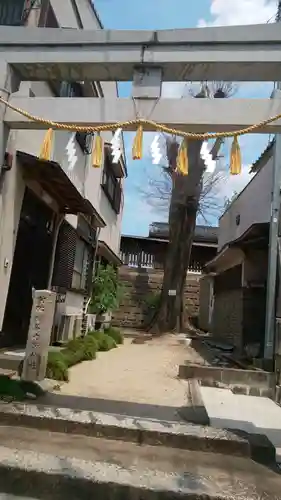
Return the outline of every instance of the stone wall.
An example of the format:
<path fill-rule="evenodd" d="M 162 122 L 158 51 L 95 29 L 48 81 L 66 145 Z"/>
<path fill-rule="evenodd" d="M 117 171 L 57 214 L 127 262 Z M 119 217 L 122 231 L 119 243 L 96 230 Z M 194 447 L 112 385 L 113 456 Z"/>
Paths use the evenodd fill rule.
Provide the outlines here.
<path fill-rule="evenodd" d="M 199 308 L 199 316 L 198 325 L 201 330 L 205 331 L 209 331 L 211 326 L 209 322 L 210 316 L 211 297 L 211 293 L 213 281 L 213 277 L 208 275 L 203 275 L 200 280 Z"/>
<path fill-rule="evenodd" d="M 134 328 L 140 328 L 146 325 L 149 321 L 151 312 L 145 302 L 146 298 L 160 291 L 161 289 L 163 277 L 163 271 L 155 269 L 137 269 L 124 266 L 119 269 L 119 276 L 124 287 L 124 296 L 118 311 L 114 312 L 113 324 L 117 326 L 122 326 Z M 185 291 L 184 295 L 185 299 L 185 305 L 188 309 L 190 317 L 197 317 L 199 309 L 199 282 L 200 274 L 188 274 L 187 277 Z"/>
<path fill-rule="evenodd" d="M 253 344 L 258 343 L 263 350 L 263 343 L 265 323 L 265 313 L 266 293 L 264 288 L 240 288 L 238 289 L 221 291 L 215 295 L 214 306 L 211 331 L 215 336 L 231 343 L 241 350 L 248 344 Z"/>
<path fill-rule="evenodd" d="M 227 290 L 216 293 L 214 303 L 211 330 L 215 336 L 229 342 L 234 345 L 239 349 L 242 349 L 243 324 L 243 293 L 242 288 L 239 289 Z"/>

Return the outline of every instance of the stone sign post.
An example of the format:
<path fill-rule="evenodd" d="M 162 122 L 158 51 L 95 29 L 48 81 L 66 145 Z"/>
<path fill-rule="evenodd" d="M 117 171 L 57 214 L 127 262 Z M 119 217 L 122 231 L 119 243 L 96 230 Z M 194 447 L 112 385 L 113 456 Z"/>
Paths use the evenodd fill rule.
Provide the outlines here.
<path fill-rule="evenodd" d="M 27 381 L 40 381 L 44 380 L 46 372 L 48 353 L 53 323 L 56 300 L 56 293 L 46 290 L 34 290 L 33 303 L 29 328 L 22 374 L 21 379 Z"/>

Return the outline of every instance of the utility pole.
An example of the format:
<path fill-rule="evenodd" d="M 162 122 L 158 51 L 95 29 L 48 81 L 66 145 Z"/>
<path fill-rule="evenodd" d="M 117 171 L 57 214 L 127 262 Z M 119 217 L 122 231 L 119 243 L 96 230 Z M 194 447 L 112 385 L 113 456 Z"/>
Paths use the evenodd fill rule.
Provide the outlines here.
<path fill-rule="evenodd" d="M 279 247 L 278 243 L 279 231 L 279 222 L 281 198 L 280 194 L 281 184 L 281 134 L 276 134 L 275 139 L 273 166 L 272 193 L 271 204 L 271 215 L 268 254 L 268 270 L 267 279 L 266 302 L 265 340 L 264 349 L 264 358 L 269 361 L 273 368 L 274 363 L 275 347 L 276 317 L 276 299 L 277 283 L 278 255 Z M 281 82 L 276 82 L 275 88 L 272 98 L 281 99 Z M 281 22 L 281 0 L 279 0 L 277 4 L 276 22 Z"/>

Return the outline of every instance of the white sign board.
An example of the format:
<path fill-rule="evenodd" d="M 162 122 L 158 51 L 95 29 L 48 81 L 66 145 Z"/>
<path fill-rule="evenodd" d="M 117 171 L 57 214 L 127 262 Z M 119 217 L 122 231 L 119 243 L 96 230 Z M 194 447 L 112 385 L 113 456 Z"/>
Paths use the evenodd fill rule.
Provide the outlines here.
<path fill-rule="evenodd" d="M 176 290 L 169 290 L 168 293 L 169 296 L 176 296 Z"/>

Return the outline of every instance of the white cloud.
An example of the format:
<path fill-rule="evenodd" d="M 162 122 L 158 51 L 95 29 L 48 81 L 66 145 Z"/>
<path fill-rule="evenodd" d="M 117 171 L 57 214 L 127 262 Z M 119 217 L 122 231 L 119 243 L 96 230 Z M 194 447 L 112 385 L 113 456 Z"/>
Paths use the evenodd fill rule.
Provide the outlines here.
<path fill-rule="evenodd" d="M 210 11 L 213 19 L 210 23 L 203 19 L 199 21 L 198 26 L 202 27 L 211 26 L 242 25 L 263 23 L 274 20 L 277 8 L 277 4 L 276 0 L 212 0 Z"/>
<path fill-rule="evenodd" d="M 239 194 L 245 187 L 250 181 L 254 175 L 249 173 L 250 168 L 249 164 L 242 167 L 242 171 L 240 175 L 236 175 L 234 176 L 227 172 L 222 176 L 221 180 L 215 187 L 215 195 L 219 200 L 224 201 L 231 198 L 235 193 Z"/>

